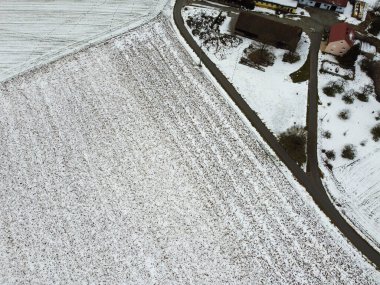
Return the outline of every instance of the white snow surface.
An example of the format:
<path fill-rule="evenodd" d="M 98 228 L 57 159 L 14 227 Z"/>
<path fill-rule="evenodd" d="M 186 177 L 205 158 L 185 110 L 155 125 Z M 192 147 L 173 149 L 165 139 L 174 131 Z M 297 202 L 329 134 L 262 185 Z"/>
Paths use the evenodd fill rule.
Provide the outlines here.
<path fill-rule="evenodd" d="M 307 35 L 303 32 L 297 51 L 301 58 L 299 62 L 292 64 L 283 62 L 282 58 L 286 50 L 278 49 L 269 46 L 268 48 L 276 55 L 275 65 L 266 68 L 264 72 L 238 63 L 243 54 L 243 50 L 255 41 L 242 37 L 243 43 L 236 48 L 232 48 L 221 56 L 210 51 L 203 47 L 203 50 L 235 87 L 253 110 L 257 113 L 271 131 L 277 135 L 296 124 L 304 126 L 306 123 L 306 115 L 308 82 L 297 83 L 293 83 L 289 75 L 300 68 L 306 61 L 310 44 L 310 41 Z M 203 8 L 188 6 L 187 9 L 182 11 L 184 19 L 195 14 L 203 12 L 207 15 L 218 15 L 219 10 L 210 8 Z M 221 28 L 221 33 L 232 33 L 232 27 L 230 26 L 231 18 L 227 17 Z M 193 38 L 201 45 L 201 42 L 197 36 Z"/>
<path fill-rule="evenodd" d="M 319 108 L 320 130 L 319 145 L 320 149 L 331 150 L 335 151 L 336 159 L 328 161 L 334 166 L 332 172 L 325 168 L 326 177 L 325 182 L 332 198 L 339 204 L 344 214 L 362 233 L 365 238 L 380 250 L 380 142 L 373 141 L 370 131 L 378 122 L 375 118 L 380 115 L 380 103 L 374 98 L 374 94 L 369 97 L 369 102 L 362 102 L 355 98 L 354 104 L 346 104 L 342 99 L 343 95 L 352 91 L 358 91 L 367 84 L 373 85 L 372 80 L 362 71 L 357 63 L 355 67 L 356 75 L 353 81 L 348 80 L 344 82 L 345 91 L 333 97 L 326 96 L 321 89 L 330 83 L 337 81 L 341 78 L 327 74 L 319 74 L 319 97 L 322 104 Z M 354 160 L 348 160 L 341 157 L 341 152 L 345 144 L 353 144 L 357 153 Z M 349 110 L 351 117 L 347 120 L 338 119 L 338 113 L 343 110 Z M 320 65 L 323 58 L 334 61 L 333 56 L 320 54 Z M 325 131 L 330 131 L 332 135 L 330 139 L 325 138 L 321 135 Z M 325 156 L 320 152 L 322 166 Z M 362 59 L 360 55 L 358 62 Z"/>
<path fill-rule="evenodd" d="M 89 43 L 109 37 L 127 30 L 133 25 L 140 24 L 156 16 L 163 8 L 167 0 L 83 0 L 79 1 L 71 0 L 2 0 L 0 4 L 0 81 L 41 63 L 46 62 L 80 48 Z"/>
<path fill-rule="evenodd" d="M 303 189 L 287 179 L 252 129 L 248 127 L 215 87 L 196 66 L 177 38 L 167 19 L 160 16 L 154 21 L 120 37 L 71 55 L 0 84 L 0 151 L 0 284 L 76 284 L 80 283 L 101 284 L 254 284 L 373 284 L 379 281 L 379 274 L 341 235 L 315 205 Z"/>

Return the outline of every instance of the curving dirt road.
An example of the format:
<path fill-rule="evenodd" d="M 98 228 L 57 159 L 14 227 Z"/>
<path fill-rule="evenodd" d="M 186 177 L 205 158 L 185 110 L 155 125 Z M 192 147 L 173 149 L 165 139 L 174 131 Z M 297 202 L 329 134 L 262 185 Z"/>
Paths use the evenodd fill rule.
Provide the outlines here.
<path fill-rule="evenodd" d="M 208 69 L 253 126 L 300 183 L 304 186 L 315 202 L 331 221 L 353 245 L 379 269 L 380 265 L 380 254 L 357 233 L 338 212 L 328 196 L 321 182 L 318 165 L 317 144 L 318 104 L 317 76 L 318 66 L 318 54 L 321 34 L 317 32 L 308 33 L 311 39 L 310 54 L 310 73 L 308 107 L 307 118 L 309 130 L 308 148 L 308 167 L 310 171 L 306 175 L 290 157 L 280 144 L 276 138 L 264 124 L 258 116 L 249 106 L 228 80 L 211 60 L 207 56 L 197 44 L 185 26 L 181 13 L 182 8 L 191 1 L 185 0 L 177 0 L 174 7 L 173 17 L 176 25 L 182 36 Z"/>

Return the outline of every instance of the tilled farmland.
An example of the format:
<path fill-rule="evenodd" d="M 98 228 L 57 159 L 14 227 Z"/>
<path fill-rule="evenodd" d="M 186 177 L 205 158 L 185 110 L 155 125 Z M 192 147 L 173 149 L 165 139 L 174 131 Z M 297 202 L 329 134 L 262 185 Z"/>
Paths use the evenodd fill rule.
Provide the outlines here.
<path fill-rule="evenodd" d="M 69 56 L 0 84 L 0 265 L 0 284 L 84 284 L 190 284 L 374 284 L 380 276 L 324 217 L 303 189 L 283 173 L 282 168 L 254 133 L 195 64 L 179 42 L 167 19 L 161 16 L 152 22 L 115 39 Z"/>
<path fill-rule="evenodd" d="M 19 73 L 38 64 L 48 61 L 53 57 L 55 58 L 86 45 L 92 41 L 107 38 L 114 34 L 119 34 L 127 29 L 132 25 L 151 19 L 161 11 L 167 1 L 162 0 L 55 0 L 0 0 L 0 81 Z"/>

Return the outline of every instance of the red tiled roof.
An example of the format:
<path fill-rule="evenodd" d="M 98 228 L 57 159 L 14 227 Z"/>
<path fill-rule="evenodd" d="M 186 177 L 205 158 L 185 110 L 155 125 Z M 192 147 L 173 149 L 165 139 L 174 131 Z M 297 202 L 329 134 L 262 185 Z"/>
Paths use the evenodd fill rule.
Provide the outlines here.
<path fill-rule="evenodd" d="M 345 40 L 350 46 L 353 46 L 354 42 L 354 33 L 353 29 L 349 27 L 347 23 L 339 23 L 332 26 L 331 25 L 328 43 L 332 42 Z"/>
<path fill-rule="evenodd" d="M 317 2 L 319 2 L 333 5 L 342 7 L 346 7 L 348 2 L 348 0 L 317 0 Z"/>

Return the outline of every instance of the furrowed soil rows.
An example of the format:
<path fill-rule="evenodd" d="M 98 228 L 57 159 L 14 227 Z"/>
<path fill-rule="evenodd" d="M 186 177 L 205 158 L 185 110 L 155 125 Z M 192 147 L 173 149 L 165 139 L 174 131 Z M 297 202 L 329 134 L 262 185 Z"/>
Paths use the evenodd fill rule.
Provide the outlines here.
<path fill-rule="evenodd" d="M 283 173 L 281 166 L 215 87 L 195 65 L 178 40 L 167 19 L 161 16 L 152 22 L 108 42 L 90 48 L 0 84 L 0 147 L 0 264 L 0 283 L 25 282 L 43 284 L 56 282 L 67 283 L 125 283 L 263 284 L 375 284 L 379 275 L 324 217 L 303 189 Z"/>

